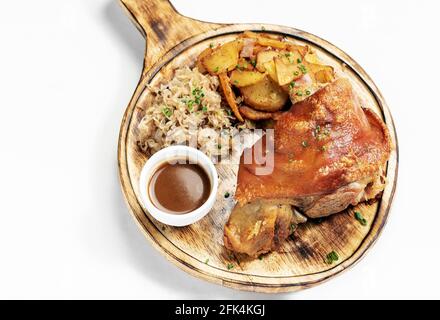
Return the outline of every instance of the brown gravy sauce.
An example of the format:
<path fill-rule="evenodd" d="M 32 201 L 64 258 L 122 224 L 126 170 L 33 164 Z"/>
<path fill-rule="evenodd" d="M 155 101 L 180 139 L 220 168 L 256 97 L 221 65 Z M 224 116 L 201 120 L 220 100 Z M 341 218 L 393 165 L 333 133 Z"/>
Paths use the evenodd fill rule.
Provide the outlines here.
<path fill-rule="evenodd" d="M 173 164 L 166 162 L 157 169 L 150 180 L 148 187 L 148 193 L 153 204 L 160 210 L 173 214 L 183 214 L 188 213 L 198 208 L 204 204 L 208 198 L 211 190 L 211 183 L 208 175 L 204 169 L 198 164 L 177 163 Z"/>

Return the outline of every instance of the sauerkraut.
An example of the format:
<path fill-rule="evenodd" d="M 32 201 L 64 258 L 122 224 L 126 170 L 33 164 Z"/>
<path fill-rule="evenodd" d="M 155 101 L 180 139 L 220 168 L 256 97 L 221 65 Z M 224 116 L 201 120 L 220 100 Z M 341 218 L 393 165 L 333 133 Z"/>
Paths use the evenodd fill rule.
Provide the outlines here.
<path fill-rule="evenodd" d="M 144 115 L 138 126 L 139 133 L 137 142 L 142 151 L 150 155 L 167 146 L 179 144 L 189 145 L 197 148 L 212 158 L 213 157 L 224 156 L 231 153 L 233 148 L 233 136 L 238 133 L 239 129 L 254 128 L 254 123 L 248 120 L 238 125 L 229 107 L 223 100 L 219 92 L 219 81 L 217 76 L 205 75 L 200 73 L 197 68 L 182 67 L 176 70 L 172 80 L 157 87 L 148 88 L 154 96 L 152 104 L 146 107 Z"/>

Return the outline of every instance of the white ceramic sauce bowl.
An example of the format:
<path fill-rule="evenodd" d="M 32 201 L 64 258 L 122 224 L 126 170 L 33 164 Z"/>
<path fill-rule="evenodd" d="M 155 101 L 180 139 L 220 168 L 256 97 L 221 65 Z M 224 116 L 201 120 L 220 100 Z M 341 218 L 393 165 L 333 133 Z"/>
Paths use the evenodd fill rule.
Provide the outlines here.
<path fill-rule="evenodd" d="M 211 209 L 215 203 L 218 187 L 218 173 L 212 161 L 203 153 L 195 148 L 184 146 L 169 146 L 155 153 L 145 164 L 140 174 L 139 185 L 140 195 L 143 207 L 147 210 L 149 214 L 162 223 L 173 226 L 187 226 L 203 218 Z M 183 214 L 174 214 L 158 209 L 151 200 L 149 194 L 149 183 L 153 175 L 159 167 L 168 161 L 176 159 L 189 159 L 190 163 L 197 164 L 203 168 L 207 174 L 210 180 L 211 186 L 209 197 L 203 205 L 191 212 Z"/>

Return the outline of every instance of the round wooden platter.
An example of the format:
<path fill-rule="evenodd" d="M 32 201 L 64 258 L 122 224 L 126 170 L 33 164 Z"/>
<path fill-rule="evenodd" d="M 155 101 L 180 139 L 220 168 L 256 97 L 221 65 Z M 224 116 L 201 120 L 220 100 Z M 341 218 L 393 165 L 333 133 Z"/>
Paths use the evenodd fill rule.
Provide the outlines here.
<path fill-rule="evenodd" d="M 378 89 L 362 68 L 346 54 L 331 44 L 315 36 L 293 28 L 272 25 L 252 24 L 229 25 L 208 23 L 195 20 L 180 15 L 167 0 L 120 0 L 123 7 L 146 38 L 146 51 L 143 71 L 137 88 L 127 108 L 121 124 L 118 152 L 119 171 L 122 188 L 132 214 L 144 234 L 159 251 L 173 263 L 194 276 L 235 289 L 272 293 L 298 290 L 310 287 L 332 278 L 357 262 L 377 239 L 386 222 L 396 185 L 398 162 L 397 140 L 392 118 L 388 108 Z M 221 43 L 229 40 L 244 30 L 261 31 L 283 35 L 290 41 L 314 47 L 320 57 L 335 68 L 339 74 L 351 80 L 364 104 L 377 112 L 384 120 L 389 129 L 394 146 L 387 168 L 388 183 L 380 200 L 373 203 L 364 203 L 328 218 L 315 221 L 311 220 L 299 227 L 292 238 L 285 242 L 280 252 L 273 252 L 260 259 L 252 259 L 229 252 L 223 247 L 223 229 L 234 203 L 233 196 L 224 198 L 225 191 L 234 194 L 238 165 L 217 165 L 220 181 L 216 204 L 210 213 L 199 222 L 188 227 L 176 228 L 163 225 L 152 218 L 141 206 L 138 187 L 139 172 L 148 158 L 136 146 L 137 126 L 152 97 L 146 88 L 147 84 L 154 85 L 171 78 L 177 66 L 192 65 L 197 55 L 211 43 Z M 333 250 L 340 256 L 337 262 L 329 265 L 325 261 L 325 256 Z M 353 216 L 356 210 L 361 212 L 369 223 L 363 227 Z"/>

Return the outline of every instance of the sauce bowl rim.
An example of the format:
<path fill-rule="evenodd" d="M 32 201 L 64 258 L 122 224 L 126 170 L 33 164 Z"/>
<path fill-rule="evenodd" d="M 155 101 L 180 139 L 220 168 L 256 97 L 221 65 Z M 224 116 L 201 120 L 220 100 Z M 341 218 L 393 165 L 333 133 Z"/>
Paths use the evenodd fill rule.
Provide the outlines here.
<path fill-rule="evenodd" d="M 145 214 L 149 213 L 155 219 L 162 223 L 173 226 L 186 226 L 196 222 L 209 213 L 215 202 L 218 188 L 218 174 L 214 164 L 209 157 L 199 150 L 192 147 L 180 145 L 164 147 L 151 156 L 145 163 L 141 171 L 139 179 L 139 191 L 141 200 L 141 204 L 144 210 Z M 175 214 L 164 211 L 156 207 L 151 200 L 149 194 L 148 187 L 151 179 L 157 169 L 163 164 L 172 159 L 178 159 L 181 158 L 187 158 L 194 163 L 200 165 L 206 172 L 209 178 L 211 185 L 211 189 L 207 200 L 198 208 L 190 212 L 182 214 Z"/>

